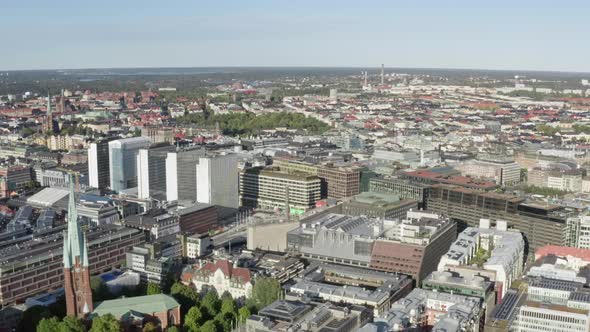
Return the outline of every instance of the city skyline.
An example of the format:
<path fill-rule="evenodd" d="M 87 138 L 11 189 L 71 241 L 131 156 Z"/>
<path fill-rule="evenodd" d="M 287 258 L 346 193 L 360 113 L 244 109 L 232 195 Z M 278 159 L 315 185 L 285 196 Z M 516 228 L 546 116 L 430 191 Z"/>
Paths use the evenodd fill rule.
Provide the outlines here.
<path fill-rule="evenodd" d="M 396 4 L 380 1 L 358 4 L 349 1 L 313 3 L 307 1 L 277 5 L 266 0 L 245 4 L 234 1 L 197 3 L 179 2 L 164 7 L 153 2 L 128 2 L 121 4 L 110 1 L 86 5 L 82 8 L 69 1 L 49 5 L 40 1 L 30 1 L 25 4 L 8 3 L 0 5 L 2 12 L 11 13 L 0 22 L 2 30 L 17 32 L 6 35 L 5 43 L 12 49 L 0 55 L 0 70 L 105 68 L 252 67 L 365 67 L 383 63 L 393 67 L 588 72 L 590 67 L 584 57 L 588 50 L 582 37 L 590 24 L 583 19 L 590 13 L 590 6 L 580 1 L 572 1 L 560 6 L 548 1 L 516 5 L 503 1 L 484 5 L 458 1 L 442 5 L 431 1 L 414 4 Z"/>

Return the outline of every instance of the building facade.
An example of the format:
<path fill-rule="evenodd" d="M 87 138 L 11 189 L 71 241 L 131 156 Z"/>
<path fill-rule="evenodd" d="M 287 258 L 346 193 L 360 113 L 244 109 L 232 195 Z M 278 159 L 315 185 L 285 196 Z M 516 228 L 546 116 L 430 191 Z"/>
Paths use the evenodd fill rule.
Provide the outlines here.
<path fill-rule="evenodd" d="M 109 142 L 109 163 L 110 187 L 112 191 L 119 192 L 126 189 L 137 187 L 138 183 L 137 172 L 137 155 L 140 149 L 148 148 L 150 144 L 150 140 L 146 137 L 134 137 L 132 138 L 121 139 Z"/>

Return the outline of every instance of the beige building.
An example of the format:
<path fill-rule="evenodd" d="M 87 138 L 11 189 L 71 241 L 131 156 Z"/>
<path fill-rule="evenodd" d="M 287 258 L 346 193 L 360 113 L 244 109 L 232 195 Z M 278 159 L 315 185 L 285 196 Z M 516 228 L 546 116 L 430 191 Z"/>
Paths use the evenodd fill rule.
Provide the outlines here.
<path fill-rule="evenodd" d="M 262 250 L 278 252 L 284 252 L 287 247 L 287 233 L 295 228 L 299 227 L 299 222 L 274 222 L 272 223 L 262 223 L 248 226 L 247 233 L 247 246 L 248 250 L 262 249 Z"/>

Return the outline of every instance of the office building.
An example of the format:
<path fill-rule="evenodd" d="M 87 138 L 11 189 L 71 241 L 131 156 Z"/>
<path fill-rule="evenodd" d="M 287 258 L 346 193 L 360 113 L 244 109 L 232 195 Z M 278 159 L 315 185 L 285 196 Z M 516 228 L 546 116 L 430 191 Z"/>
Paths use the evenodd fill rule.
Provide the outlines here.
<path fill-rule="evenodd" d="M 218 226 L 218 212 L 216 207 L 212 205 L 200 203 L 196 203 L 193 205 L 188 207 L 178 208 L 175 212 L 178 218 L 181 233 L 192 234 L 199 234 L 206 233 Z"/>
<path fill-rule="evenodd" d="M 512 330 L 516 332 L 527 332 L 550 331 L 555 332 L 590 331 L 590 314 L 588 309 L 581 309 L 571 308 L 566 306 L 554 305 L 538 302 L 530 301 L 518 308 L 518 320 Z"/>
<path fill-rule="evenodd" d="M 387 220 L 370 218 L 363 216 L 352 216 L 333 214 L 326 214 L 308 224 L 304 223 L 298 228 L 288 233 L 287 238 L 288 251 L 299 253 L 305 258 L 339 264 L 363 267 L 383 271 L 407 274 L 413 277 L 419 286 L 420 281 L 431 272 L 436 270 L 440 257 L 447 250 L 456 237 L 456 224 L 436 214 L 409 211 L 403 220 Z"/>
<path fill-rule="evenodd" d="M 245 328 L 241 331 L 252 332 L 353 332 L 366 323 L 371 320 L 371 314 L 369 310 L 362 306 L 340 306 L 329 303 L 319 303 L 288 300 L 278 300 L 260 310 L 256 315 L 252 315 L 247 319 Z"/>
<path fill-rule="evenodd" d="M 276 209 L 280 209 L 284 211 L 288 208 L 291 214 L 300 214 L 314 207 L 316 203 L 320 198 L 321 182 L 319 177 L 310 175 L 303 173 L 288 173 L 273 169 L 250 168 L 245 170 L 240 173 L 239 193 L 242 206 L 269 210 Z"/>
<path fill-rule="evenodd" d="M 374 271 L 356 267 L 322 263 L 312 263 L 299 277 L 295 278 L 293 284 L 288 286 L 289 291 L 287 298 L 292 294 L 317 298 L 334 303 L 342 303 L 368 306 L 375 316 L 388 311 L 392 303 L 407 295 L 412 290 L 412 280 L 406 275 Z"/>
<path fill-rule="evenodd" d="M 457 222 L 460 230 L 470 227 L 478 227 L 480 219 L 501 220 L 507 221 L 507 226 L 520 231 L 524 234 L 527 253 L 532 253 L 536 249 L 549 244 L 564 246 L 570 246 L 575 242 L 571 235 L 572 225 L 566 221 L 574 213 L 570 210 L 556 205 L 543 205 L 525 202 L 525 199 L 506 194 L 490 193 L 448 185 L 433 185 L 427 203 L 429 209 L 445 215 Z"/>
<path fill-rule="evenodd" d="M 428 196 L 429 188 L 430 186 L 425 184 L 412 182 L 411 181 L 395 178 L 371 178 L 369 184 L 369 191 L 379 193 L 388 193 L 398 195 L 401 199 L 408 200 L 413 200 L 417 201 L 420 208 L 427 208 L 426 204 Z"/>
<path fill-rule="evenodd" d="M 227 154 L 225 155 L 220 155 L 201 157 L 196 167 L 197 177 L 197 202 L 204 203 L 237 209 L 239 205 L 238 166 L 237 161 L 237 156 L 233 154 Z"/>
<path fill-rule="evenodd" d="M 497 157 L 488 156 L 484 157 L 479 157 L 475 160 L 470 160 L 456 165 L 455 168 L 460 171 L 462 175 L 477 178 L 483 178 L 492 180 L 497 184 L 503 186 L 516 184 L 520 182 L 520 171 L 521 167 L 512 158 L 504 157 Z"/>
<path fill-rule="evenodd" d="M 32 179 L 32 171 L 31 167 L 22 165 L 17 165 L 11 166 L 0 167 L 0 198 L 10 197 L 10 193 L 15 191 L 22 190 L 27 184 L 31 183 Z"/>
<path fill-rule="evenodd" d="M 323 197 L 338 199 L 354 196 L 360 193 L 360 168 L 348 166 L 349 167 L 340 167 L 329 164 L 319 166 L 317 175 L 323 182 Z"/>
<path fill-rule="evenodd" d="M 110 178 L 109 145 L 109 140 L 101 140 L 89 144 L 88 151 L 88 163 L 89 185 L 94 188 L 105 189 L 110 186 Z"/>
<path fill-rule="evenodd" d="M 197 167 L 201 157 L 205 156 L 205 150 L 200 148 L 184 148 L 168 153 L 166 159 L 166 199 L 169 201 L 176 201 L 197 202 Z"/>
<path fill-rule="evenodd" d="M 370 192 L 364 192 L 353 197 L 351 200 L 347 201 L 342 204 L 342 213 L 345 214 L 358 216 L 362 215 L 374 218 L 393 219 L 405 217 L 408 211 L 413 210 L 417 210 L 419 204 L 414 200 L 401 200 L 399 196 L 393 194 Z"/>
<path fill-rule="evenodd" d="M 121 139 L 109 142 L 109 165 L 110 187 L 112 191 L 119 192 L 126 189 L 137 187 L 138 183 L 137 172 L 137 155 L 140 149 L 148 148 L 150 144 L 150 140 L 146 137 L 134 137 L 132 138 Z"/>
<path fill-rule="evenodd" d="M 152 197 L 158 197 L 165 198 L 166 192 L 166 181 L 166 161 L 168 153 L 176 148 L 171 145 L 165 145 L 163 146 L 151 147 L 148 149 L 140 149 L 137 154 L 138 198 L 145 199 Z"/>

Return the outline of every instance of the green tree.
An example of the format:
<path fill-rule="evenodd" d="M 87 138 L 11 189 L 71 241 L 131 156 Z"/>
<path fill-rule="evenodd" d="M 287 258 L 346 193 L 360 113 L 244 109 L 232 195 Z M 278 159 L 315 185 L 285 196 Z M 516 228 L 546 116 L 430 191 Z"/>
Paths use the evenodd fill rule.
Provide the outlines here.
<path fill-rule="evenodd" d="M 55 332 L 60 331 L 60 327 L 61 323 L 57 317 L 52 317 L 50 318 L 44 318 L 40 320 L 37 326 L 36 331 L 39 332 Z"/>
<path fill-rule="evenodd" d="M 236 322 L 236 315 L 230 312 L 224 313 L 220 312 L 215 318 L 216 324 L 219 330 L 223 331 L 224 332 L 231 332 Z"/>
<path fill-rule="evenodd" d="M 181 316 L 185 316 L 189 309 L 194 306 L 198 306 L 199 304 L 200 297 L 197 291 L 193 288 L 185 285 L 179 282 L 175 282 L 171 287 L 170 291 L 170 295 L 178 301 L 181 306 Z"/>
<path fill-rule="evenodd" d="M 201 327 L 199 332 L 218 332 L 218 326 L 216 321 L 214 320 L 210 320 L 206 322 L 205 322 L 202 327 Z"/>
<path fill-rule="evenodd" d="M 17 327 L 17 332 L 26 332 L 35 331 L 37 326 L 42 319 L 52 317 L 52 315 L 48 308 L 41 306 L 34 306 L 24 311 L 20 321 Z"/>
<path fill-rule="evenodd" d="M 84 325 L 80 319 L 74 316 L 67 316 L 63 318 L 62 323 L 62 332 L 85 332 L 86 330 L 85 326 Z"/>
<path fill-rule="evenodd" d="M 196 306 L 195 306 L 191 308 L 190 309 L 184 319 L 184 328 L 189 332 L 199 332 L 199 327 L 203 324 L 204 320 L 204 316 L 200 308 Z"/>
<path fill-rule="evenodd" d="M 271 278 L 258 278 L 252 290 L 252 300 L 258 309 L 262 308 L 272 303 L 278 299 L 281 291 L 280 285 L 277 279 Z"/>
<path fill-rule="evenodd" d="M 148 322 L 143 328 L 142 332 L 157 332 L 158 330 L 158 326 L 152 322 Z"/>
<path fill-rule="evenodd" d="M 90 283 L 91 288 L 93 297 L 93 300 L 98 302 L 112 299 L 115 297 L 111 293 L 106 285 L 103 281 L 99 276 L 96 276 L 91 278 Z"/>
<path fill-rule="evenodd" d="M 233 315 L 237 315 L 237 306 L 235 301 L 230 297 L 225 297 L 222 299 L 221 306 L 221 310 L 220 310 L 222 314 L 230 313 Z"/>
<path fill-rule="evenodd" d="M 95 317 L 92 322 L 92 326 L 89 332 L 121 332 L 121 325 L 119 321 L 111 314 L 106 314 L 101 316 Z"/>
<path fill-rule="evenodd" d="M 245 323 L 248 317 L 251 316 L 251 313 L 247 306 L 242 306 L 238 311 L 238 318 L 241 323 Z"/>
<path fill-rule="evenodd" d="M 216 316 L 219 312 L 220 306 L 220 301 L 216 292 L 212 290 L 207 293 L 204 297 L 201 303 L 201 308 L 207 313 L 208 317 L 212 318 Z"/>
<path fill-rule="evenodd" d="M 172 327 L 167 328 L 166 332 L 181 332 L 181 331 L 178 327 L 174 326 L 170 326 Z"/>
<path fill-rule="evenodd" d="M 146 290 L 147 295 L 151 295 L 160 294 L 162 293 L 160 286 L 158 284 L 150 282 L 147 286 L 147 292 Z"/>

